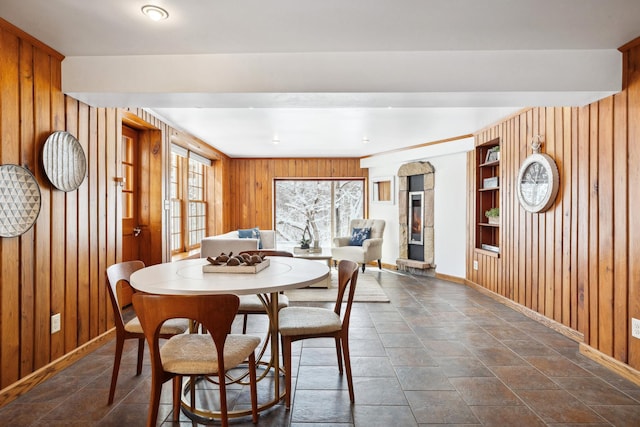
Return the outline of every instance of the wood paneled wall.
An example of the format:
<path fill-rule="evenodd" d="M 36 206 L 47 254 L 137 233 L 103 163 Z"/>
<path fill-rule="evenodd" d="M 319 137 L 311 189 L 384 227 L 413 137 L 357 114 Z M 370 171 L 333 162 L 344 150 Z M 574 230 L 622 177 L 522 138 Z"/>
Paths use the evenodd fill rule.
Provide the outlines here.
<path fill-rule="evenodd" d="M 41 190 L 41 210 L 36 223 L 27 233 L 15 238 L 0 238 L 0 389 L 4 389 L 104 334 L 113 327 L 113 317 L 106 291 L 106 267 L 121 260 L 121 230 L 120 191 L 113 178 L 119 176 L 120 148 L 123 121 L 146 132 L 143 141 L 149 148 L 141 162 L 145 172 L 140 184 L 148 199 L 140 218 L 146 231 L 145 246 L 152 251 L 147 254 L 152 263 L 168 259 L 166 220 L 167 211 L 163 208 L 168 170 L 168 149 L 173 129 L 142 109 L 93 108 L 63 94 L 61 90 L 61 55 L 0 18 L 0 164 L 20 164 L 33 172 Z M 79 139 L 88 160 L 88 175 L 78 190 L 66 193 L 53 188 L 42 169 L 41 154 L 45 140 L 54 130 L 66 130 Z M 224 155 L 208 177 L 211 189 L 222 195 Z M 50 334 L 50 316 L 60 312 L 62 329 L 59 333 Z M 222 213 L 214 217 L 209 227 L 212 234 L 221 232 Z M 15 396 L 15 391 L 0 392 L 0 405 Z M 45 368 L 43 376 L 51 374 Z"/>
<path fill-rule="evenodd" d="M 225 206 L 225 215 L 228 220 L 225 225 L 226 231 L 257 226 L 264 229 L 273 229 L 273 223 L 272 213 L 273 207 L 273 178 L 340 177 L 368 177 L 368 170 L 360 168 L 360 159 L 348 158 L 297 158 L 295 159 L 233 159 L 229 162 L 228 173 L 228 191 L 230 203 Z"/>
<path fill-rule="evenodd" d="M 469 203 L 468 222 L 467 279 L 559 323 L 582 333 L 586 344 L 636 369 L 640 369 L 640 340 L 631 337 L 630 329 L 631 317 L 640 318 L 640 228 L 636 217 L 640 207 L 640 106 L 640 47 L 635 46 L 623 53 L 626 85 L 623 92 L 586 106 L 571 108 L 531 108 L 477 133 L 476 145 L 499 137 L 501 145 L 501 220 L 500 257 L 489 256 L 475 251 L 474 232 L 475 165 L 474 152 L 469 153 L 468 163 Z M 530 145 L 533 135 L 544 135 L 543 151 L 555 159 L 560 173 L 560 189 L 554 205 L 545 213 L 531 214 L 520 208 L 515 183 L 521 163 L 531 152 Z M 478 271 L 473 268 L 473 261 L 478 261 Z"/>

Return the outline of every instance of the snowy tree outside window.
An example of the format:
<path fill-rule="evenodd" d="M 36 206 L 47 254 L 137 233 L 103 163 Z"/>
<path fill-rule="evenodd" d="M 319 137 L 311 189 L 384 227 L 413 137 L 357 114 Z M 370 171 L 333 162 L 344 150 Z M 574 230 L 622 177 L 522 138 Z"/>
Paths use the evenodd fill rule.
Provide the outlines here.
<path fill-rule="evenodd" d="M 317 247 L 330 247 L 333 237 L 350 235 L 350 223 L 351 219 L 363 218 L 364 210 L 363 204 L 364 198 L 364 180 L 275 180 L 275 194 L 276 206 L 275 211 L 276 237 L 277 247 L 290 247 L 299 246 L 305 227 L 308 226 L 312 239 L 311 245 Z"/>

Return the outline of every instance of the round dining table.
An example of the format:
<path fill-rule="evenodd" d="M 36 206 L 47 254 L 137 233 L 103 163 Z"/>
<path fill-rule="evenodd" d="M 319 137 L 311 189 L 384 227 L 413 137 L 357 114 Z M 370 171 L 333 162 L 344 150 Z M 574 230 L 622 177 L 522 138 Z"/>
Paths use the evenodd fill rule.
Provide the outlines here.
<path fill-rule="evenodd" d="M 192 259 L 148 266 L 133 273 L 130 278 L 130 284 L 137 291 L 153 294 L 180 295 L 214 294 L 259 295 L 265 306 L 269 319 L 269 337 L 271 344 L 271 354 L 269 366 L 273 373 L 274 394 L 268 402 L 259 402 L 259 410 L 264 410 L 277 404 L 284 394 L 280 389 L 279 374 L 282 370 L 279 358 L 278 307 L 278 293 L 291 289 L 302 288 L 329 278 L 330 268 L 326 264 L 301 258 L 268 256 L 269 266 L 256 273 L 212 272 L 204 272 L 202 267 L 210 265 L 206 259 Z M 187 411 L 206 418 L 214 418 L 213 414 L 197 410 L 182 402 Z M 229 417 L 237 417 L 247 415 L 250 411 L 229 411 Z"/>

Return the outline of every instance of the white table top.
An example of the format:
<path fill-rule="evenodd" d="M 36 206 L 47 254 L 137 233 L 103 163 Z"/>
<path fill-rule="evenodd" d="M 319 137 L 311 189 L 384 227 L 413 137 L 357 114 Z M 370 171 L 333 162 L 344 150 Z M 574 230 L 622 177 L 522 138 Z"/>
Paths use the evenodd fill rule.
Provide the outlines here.
<path fill-rule="evenodd" d="M 317 262 L 298 258 L 269 256 L 270 266 L 257 273 L 206 273 L 202 272 L 202 266 L 207 264 L 206 259 L 193 259 L 149 266 L 135 272 L 130 276 L 130 285 L 138 291 L 155 294 L 171 294 L 175 295 L 194 294 L 215 294 L 232 293 L 236 295 L 278 292 L 307 286 L 328 277 L 330 271 L 328 266 Z"/>

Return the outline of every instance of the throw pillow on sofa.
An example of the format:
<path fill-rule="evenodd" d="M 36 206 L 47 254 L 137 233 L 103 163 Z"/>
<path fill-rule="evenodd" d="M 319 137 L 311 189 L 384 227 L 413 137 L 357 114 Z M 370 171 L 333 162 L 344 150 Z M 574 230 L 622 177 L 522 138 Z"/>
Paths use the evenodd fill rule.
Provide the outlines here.
<path fill-rule="evenodd" d="M 364 241 L 365 240 L 370 238 L 371 228 L 368 227 L 364 228 L 353 228 L 352 233 L 349 244 L 349 246 L 362 246 Z"/>
<path fill-rule="evenodd" d="M 261 239 L 260 238 L 260 231 L 258 227 L 253 227 L 255 228 L 247 229 L 239 229 L 238 232 L 238 237 L 241 238 L 251 238 L 258 239 L 258 248 L 261 249 L 263 248 Z"/>

